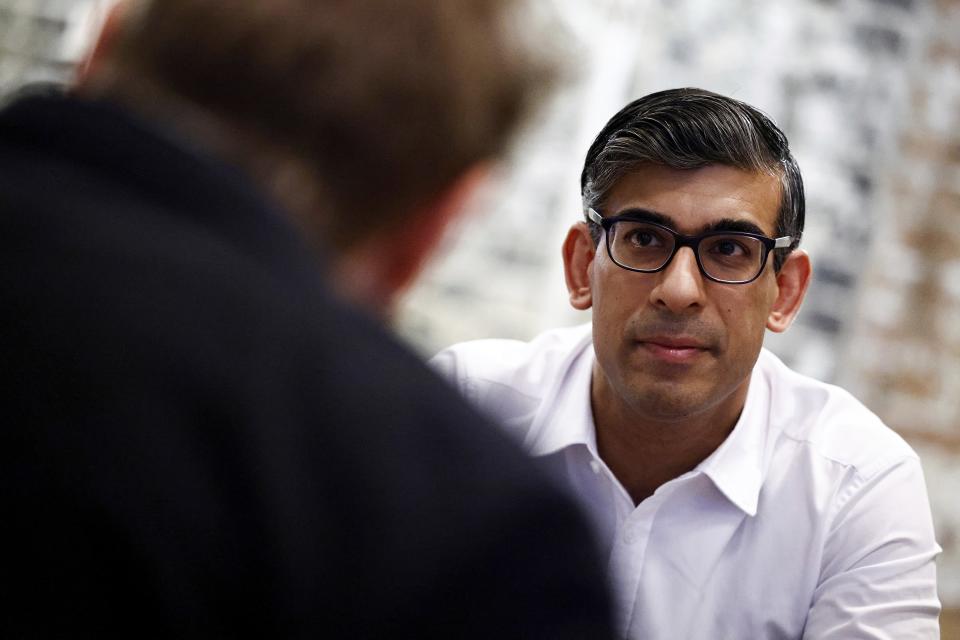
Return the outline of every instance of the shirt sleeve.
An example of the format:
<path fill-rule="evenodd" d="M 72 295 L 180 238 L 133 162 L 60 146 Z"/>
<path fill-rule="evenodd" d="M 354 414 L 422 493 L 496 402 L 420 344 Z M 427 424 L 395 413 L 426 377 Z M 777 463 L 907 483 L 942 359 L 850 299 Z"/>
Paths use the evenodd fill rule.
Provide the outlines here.
<path fill-rule="evenodd" d="M 869 477 L 854 473 L 837 496 L 837 508 L 825 545 L 820 582 L 814 594 L 803 637 L 810 640 L 909 639 L 939 639 L 939 601 L 937 596 L 935 559 L 941 550 L 935 540 L 927 493 L 919 460 L 911 456 Z"/>

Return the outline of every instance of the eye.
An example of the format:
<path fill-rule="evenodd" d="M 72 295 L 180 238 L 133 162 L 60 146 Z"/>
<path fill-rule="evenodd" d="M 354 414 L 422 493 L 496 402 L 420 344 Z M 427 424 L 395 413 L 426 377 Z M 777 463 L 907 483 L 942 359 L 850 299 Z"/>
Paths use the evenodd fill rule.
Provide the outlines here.
<path fill-rule="evenodd" d="M 641 231 L 639 230 L 632 233 L 628 236 L 628 240 L 635 245 L 645 247 L 654 244 L 657 240 L 653 234 L 647 231 Z"/>
<path fill-rule="evenodd" d="M 740 238 L 733 236 L 723 236 L 712 239 L 708 249 L 710 253 L 721 257 L 732 258 L 741 258 L 750 256 L 752 252 L 748 242 L 749 238 Z"/>
<path fill-rule="evenodd" d="M 744 251 L 743 247 L 734 241 L 728 239 L 720 242 L 717 246 L 717 250 L 724 255 L 736 255 Z"/>
<path fill-rule="evenodd" d="M 631 247 L 638 248 L 658 248 L 664 246 L 666 243 L 663 232 L 655 227 L 641 224 L 625 229 L 623 235 L 624 239 Z"/>

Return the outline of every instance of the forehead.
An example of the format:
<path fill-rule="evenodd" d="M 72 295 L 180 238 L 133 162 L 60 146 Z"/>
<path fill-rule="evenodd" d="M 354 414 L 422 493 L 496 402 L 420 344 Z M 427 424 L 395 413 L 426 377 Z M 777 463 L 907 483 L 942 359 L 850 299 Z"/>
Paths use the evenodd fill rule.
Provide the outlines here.
<path fill-rule="evenodd" d="M 632 209 L 642 209 L 658 213 L 668 218 L 679 232 L 691 234 L 706 228 L 720 220 L 741 220 L 754 223 L 770 235 L 774 234 L 781 196 L 780 181 L 777 176 L 759 172 L 750 172 L 723 165 L 710 165 L 696 169 L 677 169 L 656 165 L 643 165 L 619 178 L 604 200 L 604 216 L 613 216 Z"/>

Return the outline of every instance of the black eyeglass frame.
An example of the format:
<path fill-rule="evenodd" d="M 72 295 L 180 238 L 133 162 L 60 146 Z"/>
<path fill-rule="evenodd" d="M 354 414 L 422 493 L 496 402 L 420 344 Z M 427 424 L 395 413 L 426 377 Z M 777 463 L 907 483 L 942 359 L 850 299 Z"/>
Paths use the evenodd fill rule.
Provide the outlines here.
<path fill-rule="evenodd" d="M 694 254 L 700 272 L 707 280 L 723 284 L 747 284 L 756 280 L 762 274 L 770 254 L 775 249 L 791 248 L 792 236 L 773 238 L 750 232 L 715 230 L 696 235 L 683 235 L 670 228 L 629 213 L 607 218 L 602 216 L 593 208 L 588 208 L 586 214 L 589 220 L 603 227 L 608 256 L 618 266 L 629 271 L 644 273 L 657 273 L 667 268 L 681 248 L 690 247 Z M 643 269 L 627 266 L 618 261 L 611 250 L 609 229 L 618 221 L 638 222 L 659 228 L 670 234 L 674 239 L 674 246 L 671 253 L 660 267 L 653 269 Z M 757 273 L 749 280 L 726 280 L 717 278 L 707 273 L 701 261 L 698 249 L 702 240 L 710 237 L 732 235 L 752 238 L 761 242 L 764 250 Z"/>

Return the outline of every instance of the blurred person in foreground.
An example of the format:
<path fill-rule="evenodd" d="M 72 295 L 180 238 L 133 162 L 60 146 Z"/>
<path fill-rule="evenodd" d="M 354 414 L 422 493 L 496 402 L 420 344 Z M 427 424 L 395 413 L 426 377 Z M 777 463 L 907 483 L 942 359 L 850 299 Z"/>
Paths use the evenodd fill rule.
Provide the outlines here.
<path fill-rule="evenodd" d="M 698 89 L 679 89 L 652 94 L 629 104 L 608 122 L 588 151 L 580 182 L 586 219 L 570 228 L 562 251 L 570 303 L 577 309 L 593 309 L 591 325 L 548 332 L 527 343 L 494 339 L 457 345 L 439 354 L 433 362 L 471 398 L 508 426 L 532 453 L 555 467 L 590 511 L 609 557 L 621 634 L 636 639 L 719 638 L 938 638 L 938 611 L 934 558 L 938 554 L 920 461 L 904 441 L 844 390 L 796 374 L 762 346 L 765 330 L 784 332 L 795 318 L 810 282 L 811 259 L 798 247 L 805 222 L 801 174 L 782 132 L 764 115 L 744 103 Z"/>
<path fill-rule="evenodd" d="M 382 637 L 606 637 L 608 629 L 605 587 L 586 520 L 523 454 L 372 320 L 329 293 L 328 279 L 370 309 L 383 309 L 411 278 L 502 146 L 543 78 L 542 65 L 509 47 L 511 3 L 499 0 L 403 3 L 347 0 L 161 0 L 133 4 L 113 14 L 75 91 L 22 96 L 0 112 L 0 237 L 3 241 L 0 293 L 4 314 L 0 351 L 8 375 L 0 440 L 0 492 L 6 542 L 0 574 L 0 636 Z"/>

